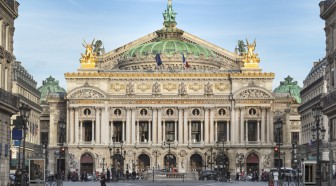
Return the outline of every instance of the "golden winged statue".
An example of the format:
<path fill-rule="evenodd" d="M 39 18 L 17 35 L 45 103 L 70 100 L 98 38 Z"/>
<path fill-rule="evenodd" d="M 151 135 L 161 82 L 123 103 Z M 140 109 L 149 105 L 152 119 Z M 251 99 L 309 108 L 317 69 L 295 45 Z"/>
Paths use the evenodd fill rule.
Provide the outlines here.
<path fill-rule="evenodd" d="M 254 64 L 253 66 L 258 65 L 259 61 L 260 63 L 260 58 L 258 58 L 258 54 L 254 53 L 256 45 L 256 40 L 251 44 L 249 43 L 247 39 L 246 40 L 246 44 L 247 42 L 246 48 L 247 46 L 247 51 L 248 52 L 244 53 L 243 58 L 244 66 L 252 66 L 250 65 L 247 64 Z"/>
<path fill-rule="evenodd" d="M 82 44 L 86 49 L 85 53 L 83 54 L 81 54 L 80 62 L 82 66 L 82 68 L 94 68 L 97 60 L 97 55 L 94 51 L 93 53 L 93 44 L 95 39 L 91 42 L 93 43 L 86 43 L 85 39 L 83 44 Z"/>

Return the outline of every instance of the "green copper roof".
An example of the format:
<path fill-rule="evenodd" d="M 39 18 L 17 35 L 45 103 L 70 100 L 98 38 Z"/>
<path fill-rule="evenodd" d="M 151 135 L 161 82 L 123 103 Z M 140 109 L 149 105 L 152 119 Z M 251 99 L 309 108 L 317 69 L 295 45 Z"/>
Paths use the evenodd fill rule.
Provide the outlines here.
<path fill-rule="evenodd" d="M 47 95 L 48 97 L 49 92 L 66 92 L 65 89 L 59 86 L 59 82 L 54 78 L 50 76 L 46 80 L 42 82 L 42 86 L 37 89 L 41 92 L 41 98 L 40 102 L 46 101 Z"/>
<path fill-rule="evenodd" d="M 154 55 L 158 53 L 172 54 L 177 53 L 191 54 L 195 56 L 199 56 L 203 55 L 206 57 L 216 57 L 215 53 L 208 49 L 204 47 L 197 44 L 196 44 L 185 42 L 178 40 L 160 40 L 162 41 L 153 42 L 139 45 L 128 51 L 125 55 L 126 56 L 131 57 L 135 57 L 135 55 L 145 55 L 152 54 Z"/>
<path fill-rule="evenodd" d="M 285 81 L 281 81 L 279 86 L 272 92 L 277 93 L 288 93 L 299 103 L 301 103 L 300 92 L 303 89 L 297 85 L 297 81 L 293 81 L 293 78 L 289 76 L 286 79 L 285 77 Z"/>

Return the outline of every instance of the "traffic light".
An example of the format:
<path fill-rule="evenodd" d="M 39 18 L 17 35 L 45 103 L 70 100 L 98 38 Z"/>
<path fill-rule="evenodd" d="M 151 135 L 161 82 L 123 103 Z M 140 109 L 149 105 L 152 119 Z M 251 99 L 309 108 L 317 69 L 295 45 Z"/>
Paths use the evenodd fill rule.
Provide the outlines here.
<path fill-rule="evenodd" d="M 274 157 L 278 157 L 279 155 L 279 149 L 280 148 L 276 147 L 274 149 Z"/>

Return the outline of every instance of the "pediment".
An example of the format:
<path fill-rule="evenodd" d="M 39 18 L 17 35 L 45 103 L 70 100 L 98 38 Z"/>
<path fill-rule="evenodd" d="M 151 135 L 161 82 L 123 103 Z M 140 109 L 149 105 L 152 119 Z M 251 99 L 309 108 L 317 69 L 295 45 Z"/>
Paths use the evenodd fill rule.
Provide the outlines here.
<path fill-rule="evenodd" d="M 67 98 L 70 99 L 105 99 L 107 97 L 103 91 L 97 88 L 93 87 L 80 87 L 73 90 L 68 94 Z"/>
<path fill-rule="evenodd" d="M 271 92 L 263 88 L 259 87 L 246 87 L 244 88 L 239 90 L 234 94 L 233 98 L 236 99 L 274 99 L 274 97 Z"/>

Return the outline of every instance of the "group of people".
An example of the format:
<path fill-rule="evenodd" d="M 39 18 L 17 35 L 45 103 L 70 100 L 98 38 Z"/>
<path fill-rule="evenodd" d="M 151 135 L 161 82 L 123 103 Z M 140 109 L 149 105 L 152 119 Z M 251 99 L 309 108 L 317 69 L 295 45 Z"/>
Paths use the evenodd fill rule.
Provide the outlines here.
<path fill-rule="evenodd" d="M 236 178 L 235 181 L 257 181 L 258 183 L 259 179 L 259 175 L 257 171 L 252 172 L 246 175 L 245 174 L 243 170 L 240 175 L 239 173 L 236 174 Z"/>

